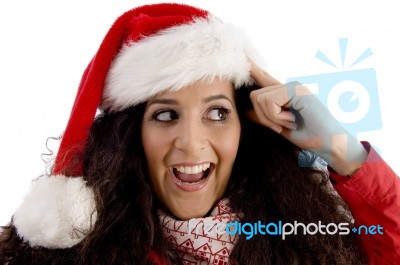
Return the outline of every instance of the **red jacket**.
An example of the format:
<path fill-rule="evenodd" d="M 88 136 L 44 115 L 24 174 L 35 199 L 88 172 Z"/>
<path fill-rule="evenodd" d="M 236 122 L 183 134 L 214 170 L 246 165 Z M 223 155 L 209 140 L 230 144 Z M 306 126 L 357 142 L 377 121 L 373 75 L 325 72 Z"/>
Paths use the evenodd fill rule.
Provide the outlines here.
<path fill-rule="evenodd" d="M 382 159 L 368 143 L 363 143 L 369 153 L 366 161 L 358 171 L 349 179 L 346 177 L 330 172 L 331 179 L 336 190 L 349 207 L 355 220 L 355 227 L 363 225 L 367 227 L 381 225 L 383 234 L 377 233 L 377 230 L 372 230 L 371 233 L 365 234 L 365 229 L 359 236 L 360 244 L 370 264 L 377 265 L 396 264 L 400 264 L 400 179 L 396 174 Z"/>

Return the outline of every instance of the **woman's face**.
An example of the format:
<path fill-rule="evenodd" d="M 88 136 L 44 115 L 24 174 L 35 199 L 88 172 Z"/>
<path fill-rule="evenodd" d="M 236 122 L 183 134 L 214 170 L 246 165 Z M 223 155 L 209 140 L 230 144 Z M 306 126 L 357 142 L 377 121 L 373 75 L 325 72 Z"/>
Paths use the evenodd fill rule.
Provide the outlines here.
<path fill-rule="evenodd" d="M 148 100 L 142 125 L 142 139 L 152 186 L 156 194 L 165 207 L 176 217 L 183 220 L 206 215 L 216 202 L 222 197 L 227 185 L 238 149 L 241 127 L 234 99 L 233 85 L 228 81 L 215 79 L 211 82 L 199 81 L 174 92 L 166 92 L 158 95 Z"/>

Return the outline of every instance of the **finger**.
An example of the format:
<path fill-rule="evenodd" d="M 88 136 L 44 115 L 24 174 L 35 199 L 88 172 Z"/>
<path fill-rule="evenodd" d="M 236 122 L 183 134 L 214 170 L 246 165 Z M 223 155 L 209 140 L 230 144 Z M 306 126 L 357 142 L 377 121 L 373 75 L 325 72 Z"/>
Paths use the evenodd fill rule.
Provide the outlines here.
<path fill-rule="evenodd" d="M 263 117 L 264 116 L 270 121 L 281 126 L 288 126 L 292 127 L 290 124 L 295 121 L 294 120 L 294 115 L 289 111 L 283 111 L 281 107 L 275 106 L 265 106 L 264 108 L 260 108 L 262 112 Z"/>
<path fill-rule="evenodd" d="M 286 122 L 283 126 L 287 129 L 292 130 L 296 130 L 297 128 L 297 123 L 295 122 Z"/>
<path fill-rule="evenodd" d="M 282 126 L 275 124 L 262 116 L 261 115 L 259 119 L 259 115 L 257 115 L 255 110 L 249 110 L 246 114 L 247 117 L 254 122 L 263 125 L 279 134 L 282 132 L 283 128 Z"/>
<path fill-rule="evenodd" d="M 277 104 L 271 103 L 265 103 L 267 104 L 263 104 L 260 106 L 266 116 L 271 120 L 282 125 L 286 123 L 287 122 L 294 122 L 295 120 L 295 115 L 290 111 Z"/>
<path fill-rule="evenodd" d="M 279 84 L 281 85 L 276 85 L 262 88 L 254 90 L 250 93 L 250 99 L 260 104 L 271 103 L 271 104 L 275 104 L 281 107 L 286 106 L 289 101 L 288 92 L 287 88 L 285 84 Z"/>
<path fill-rule="evenodd" d="M 280 85 L 281 83 L 259 67 L 259 66 L 252 61 L 250 60 L 251 67 L 250 72 L 251 77 L 256 81 L 259 86 L 264 87 L 272 86 L 276 85 Z"/>
<path fill-rule="evenodd" d="M 297 129 L 297 123 L 293 121 L 277 121 L 275 122 L 267 118 L 263 115 L 257 114 L 257 110 L 259 113 L 260 109 L 251 110 L 246 113 L 246 116 L 255 122 L 265 126 L 273 130 L 278 133 L 281 133 L 285 128 L 290 130 L 294 130 Z"/>
<path fill-rule="evenodd" d="M 295 117 L 292 112 L 289 111 L 287 107 L 288 99 L 286 95 L 287 91 L 285 85 L 281 85 L 279 86 L 275 86 L 275 89 L 264 88 L 256 90 L 250 93 L 250 98 L 254 107 L 256 106 L 260 108 L 265 116 L 266 116 L 272 121 L 281 125 L 284 125 L 287 121 L 291 122 L 295 121 Z"/>
<path fill-rule="evenodd" d="M 273 130 L 278 133 L 279 133 L 283 130 L 283 126 L 287 125 L 284 121 L 274 118 L 273 119 L 274 115 L 270 114 L 274 112 L 274 111 L 270 109 L 268 109 L 266 104 L 260 104 L 256 103 L 256 104 L 253 103 L 254 114 L 256 115 L 257 119 L 256 121 L 261 124 Z"/>

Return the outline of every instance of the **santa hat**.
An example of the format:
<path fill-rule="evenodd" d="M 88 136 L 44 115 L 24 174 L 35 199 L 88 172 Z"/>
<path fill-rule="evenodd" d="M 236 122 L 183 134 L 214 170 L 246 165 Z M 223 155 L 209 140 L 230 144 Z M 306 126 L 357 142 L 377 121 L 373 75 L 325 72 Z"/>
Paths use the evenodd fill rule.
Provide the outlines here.
<path fill-rule="evenodd" d="M 34 181 L 32 187 L 13 217 L 13 224 L 17 229 L 18 235 L 32 246 L 40 246 L 48 248 L 67 248 L 78 244 L 92 229 L 96 221 L 96 207 L 95 198 L 92 188 L 86 184 L 83 174 L 83 159 L 86 141 L 97 110 L 101 109 L 116 112 L 145 101 L 152 96 L 168 90 L 177 90 L 191 83 L 203 79 L 210 80 L 215 77 L 231 80 L 236 88 L 253 82 L 249 74 L 250 66 L 248 58 L 259 62 L 259 58 L 242 30 L 222 21 L 208 12 L 191 6 L 179 4 L 156 4 L 142 6 L 126 12 L 116 20 L 103 40 L 97 52 L 83 74 L 67 126 L 64 132 L 51 176 L 44 176 Z"/>

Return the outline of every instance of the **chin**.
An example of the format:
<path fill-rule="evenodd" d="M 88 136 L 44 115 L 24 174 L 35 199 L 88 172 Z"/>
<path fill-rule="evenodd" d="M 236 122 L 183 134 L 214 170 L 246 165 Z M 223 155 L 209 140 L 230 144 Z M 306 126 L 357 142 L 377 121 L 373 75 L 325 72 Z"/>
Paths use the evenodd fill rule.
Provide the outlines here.
<path fill-rule="evenodd" d="M 182 220 L 188 220 L 194 218 L 201 218 L 205 216 L 209 213 L 212 208 L 214 204 L 212 203 L 208 203 L 202 207 L 199 207 L 201 205 L 192 204 L 189 205 L 184 208 L 183 206 L 170 210 L 171 212 L 177 219 Z M 194 205 L 198 206 L 194 208 Z"/>

